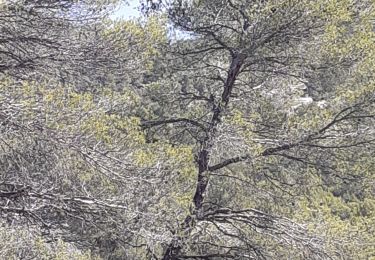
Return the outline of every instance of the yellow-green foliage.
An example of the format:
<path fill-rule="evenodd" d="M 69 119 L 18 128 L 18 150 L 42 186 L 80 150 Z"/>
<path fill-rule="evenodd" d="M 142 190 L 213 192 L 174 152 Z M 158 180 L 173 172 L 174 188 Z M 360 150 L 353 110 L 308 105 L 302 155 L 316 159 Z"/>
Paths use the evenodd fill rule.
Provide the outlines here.
<path fill-rule="evenodd" d="M 160 55 L 159 49 L 161 44 L 166 43 L 167 39 L 166 21 L 165 17 L 158 15 L 151 16 L 144 22 L 133 20 L 120 20 L 113 22 L 110 29 L 108 29 L 105 35 L 108 39 L 114 38 L 115 46 L 125 51 L 135 48 L 140 56 L 136 58 L 142 60 L 147 69 L 151 69 L 153 65 L 152 58 Z"/>
<path fill-rule="evenodd" d="M 186 213 L 189 209 L 193 194 L 195 181 L 196 181 L 196 169 L 193 154 L 192 147 L 184 145 L 175 146 L 167 143 L 158 142 L 151 144 L 145 144 L 142 148 L 135 150 L 133 154 L 135 162 L 137 163 L 139 167 L 147 167 L 160 168 L 159 171 L 167 171 L 171 173 L 168 179 L 170 187 L 173 187 L 170 195 L 160 201 L 160 204 L 156 206 L 164 210 L 168 209 L 169 210 L 174 211 L 176 207 L 182 210 Z"/>
<path fill-rule="evenodd" d="M 12 105 L 17 107 L 22 113 L 22 120 L 29 121 L 38 121 L 43 124 L 51 130 L 63 132 L 67 133 L 71 135 L 83 134 L 94 137 L 98 142 L 102 142 L 110 145 L 116 140 L 117 144 L 126 144 L 130 146 L 144 143 L 144 137 L 139 127 L 139 119 L 135 117 L 126 115 L 122 112 L 138 105 L 136 95 L 128 91 L 118 92 L 106 89 L 96 94 L 88 93 L 79 93 L 68 87 L 47 88 L 43 83 L 23 82 L 22 85 L 14 84 L 4 81 L 2 85 L 1 91 L 8 93 L 0 96 L 4 99 L 8 95 L 13 96 Z M 115 108 L 115 112 L 110 110 Z"/>
<path fill-rule="evenodd" d="M 287 124 L 291 131 L 296 130 L 304 130 L 302 131 L 313 133 L 321 129 L 333 120 L 335 115 L 331 108 L 319 108 L 315 103 L 305 108 L 304 113 L 299 114 L 297 113 L 289 115 L 287 119 Z"/>
<path fill-rule="evenodd" d="M 170 144 L 161 142 L 150 144 L 145 144 L 142 149 L 140 149 L 134 152 L 134 158 L 138 165 L 142 167 L 149 167 L 164 161 L 163 165 L 165 165 L 176 171 L 180 171 L 185 178 L 190 178 L 195 175 L 195 172 L 191 170 L 194 169 L 194 164 L 192 148 L 184 145 L 174 146 Z"/>
<path fill-rule="evenodd" d="M 330 185 L 325 184 L 316 174 L 315 184 L 306 189 L 304 197 L 299 197 L 297 205 L 299 206 L 293 214 L 293 218 L 300 222 L 308 223 L 312 232 L 319 233 L 328 240 L 331 252 L 338 252 L 345 259 L 361 259 L 365 260 L 370 259 L 375 255 L 375 200 L 373 186 L 373 180 L 375 176 L 375 167 L 373 158 L 370 151 L 363 149 L 358 149 L 355 154 L 347 155 L 348 151 L 335 150 L 335 157 L 330 159 L 332 167 L 336 169 L 337 178 L 335 182 Z M 348 155 L 350 159 L 344 160 Z"/>
<path fill-rule="evenodd" d="M 338 251 L 348 259 L 371 259 L 375 254 L 375 238 L 374 234 L 375 218 L 375 199 L 366 198 L 364 201 L 357 200 L 346 202 L 340 197 L 335 197 L 330 191 L 326 191 L 321 188 L 313 188 L 309 193 L 308 198 L 300 200 L 298 212 L 294 212 L 294 216 L 297 220 L 310 223 L 311 232 L 317 232 L 331 241 L 332 251 Z"/>
<path fill-rule="evenodd" d="M 5 259 L 13 260 L 24 259 L 58 260 L 99 260 L 99 257 L 94 257 L 88 252 L 84 252 L 79 250 L 72 245 L 59 240 L 53 243 L 48 243 L 41 237 L 32 232 L 28 231 L 27 228 L 23 229 L 19 227 L 10 227 L 4 224 L 0 229 L 0 259 Z"/>
<path fill-rule="evenodd" d="M 253 113 L 245 115 L 243 112 L 237 109 L 233 109 L 231 115 L 226 116 L 223 121 L 227 124 L 231 125 L 237 129 L 237 133 L 242 137 L 245 145 L 246 145 L 248 154 L 251 154 L 252 157 L 256 157 L 260 155 L 264 151 L 265 147 L 259 141 L 259 136 L 255 132 L 256 129 L 255 122 L 260 119 L 259 113 Z"/>
<path fill-rule="evenodd" d="M 369 0 L 360 1 L 350 0 L 330 0 L 328 5 L 323 6 L 327 20 L 325 38 L 322 43 L 322 51 L 324 55 L 339 62 L 349 58 L 356 61 L 350 72 L 350 80 L 337 90 L 337 99 L 352 103 L 358 102 L 361 98 L 367 96 L 375 91 L 375 82 L 373 76 L 375 72 L 375 33 L 373 29 L 373 22 L 375 15 L 375 10 L 373 6 L 373 1 Z M 367 5 L 373 7 L 365 9 L 363 7 Z"/>
<path fill-rule="evenodd" d="M 135 94 L 129 91 L 118 92 L 108 89 L 104 89 L 94 94 L 87 92 L 78 92 L 69 86 L 52 88 L 46 83 L 25 82 L 19 83 L 5 78 L 0 84 L 0 100 L 2 104 L 2 111 L 9 111 L 12 116 L 8 118 L 24 131 L 28 131 L 25 138 L 30 138 L 31 144 L 34 137 L 44 139 L 56 138 L 53 142 L 59 143 L 59 150 L 53 150 L 54 155 L 60 158 L 53 168 L 65 170 L 55 174 L 66 173 L 66 176 L 60 176 L 61 185 L 68 190 L 74 185 L 81 183 L 99 185 L 110 194 L 116 192 L 116 185 L 106 176 L 97 172 L 97 168 L 104 167 L 108 170 L 116 172 L 116 168 L 108 168 L 107 162 L 99 162 L 96 154 L 87 155 L 90 149 L 101 151 L 116 149 L 129 150 L 144 145 L 145 141 L 144 135 L 139 125 L 140 122 L 138 118 L 125 114 L 124 112 L 130 113 L 138 104 L 138 99 Z M 21 149 L 24 144 L 19 144 L 19 138 L 10 132 L 6 141 L 8 145 Z M 43 131 L 33 133 L 37 129 Z"/>

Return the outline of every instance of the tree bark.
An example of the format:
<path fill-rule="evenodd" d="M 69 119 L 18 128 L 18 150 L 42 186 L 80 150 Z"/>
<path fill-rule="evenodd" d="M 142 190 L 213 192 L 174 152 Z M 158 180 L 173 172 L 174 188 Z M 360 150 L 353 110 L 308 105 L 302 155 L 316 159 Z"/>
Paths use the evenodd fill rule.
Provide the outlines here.
<path fill-rule="evenodd" d="M 187 216 L 178 233 L 183 234 L 176 237 L 167 247 L 162 260 L 172 260 L 179 259 L 178 255 L 180 254 L 183 248 L 183 244 L 190 232 L 195 226 L 197 221 L 198 221 L 204 217 L 203 206 L 204 197 L 209 181 L 209 167 L 210 151 L 213 145 L 217 126 L 220 123 L 222 115 L 228 104 L 237 77 L 246 58 L 245 54 L 238 53 L 232 56 L 232 59 L 224 86 L 223 92 L 221 98 L 221 102 L 218 104 L 214 104 L 211 121 L 208 129 L 206 132 L 206 136 L 201 145 L 201 147 L 197 157 L 198 158 L 197 163 L 198 173 L 197 177 L 196 190 L 193 199 L 194 208 L 193 212 L 195 216 Z"/>

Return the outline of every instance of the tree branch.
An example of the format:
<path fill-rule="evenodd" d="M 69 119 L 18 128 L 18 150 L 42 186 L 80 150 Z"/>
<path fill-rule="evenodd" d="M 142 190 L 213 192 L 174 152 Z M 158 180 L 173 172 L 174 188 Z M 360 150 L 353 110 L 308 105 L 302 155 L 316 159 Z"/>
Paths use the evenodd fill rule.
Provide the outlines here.
<path fill-rule="evenodd" d="M 208 168 L 211 172 L 215 171 L 232 164 L 245 161 L 252 158 L 249 154 L 245 155 L 239 156 L 228 159 L 221 162 Z M 268 156 L 280 151 L 287 150 L 301 144 L 301 142 L 296 142 L 298 143 L 286 144 L 276 147 L 269 148 L 263 151 L 259 156 Z"/>
<path fill-rule="evenodd" d="M 185 118 L 175 118 L 173 119 L 169 119 L 150 121 L 145 121 L 141 122 L 141 127 L 144 129 L 146 129 L 162 125 L 178 123 L 186 123 L 200 128 L 204 130 L 206 129 L 204 125 L 194 120 Z"/>

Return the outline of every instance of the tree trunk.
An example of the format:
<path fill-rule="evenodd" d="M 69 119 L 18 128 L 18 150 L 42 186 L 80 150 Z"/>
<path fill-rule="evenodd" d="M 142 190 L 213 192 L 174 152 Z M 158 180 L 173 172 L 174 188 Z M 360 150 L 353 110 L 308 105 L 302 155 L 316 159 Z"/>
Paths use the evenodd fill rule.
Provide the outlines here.
<path fill-rule="evenodd" d="M 183 235 L 178 236 L 169 244 L 164 253 L 163 260 L 171 260 L 178 259 L 178 256 L 183 248 L 183 244 L 196 224 L 195 219 L 198 221 L 204 217 L 203 206 L 202 208 L 205 193 L 209 182 L 209 167 L 210 151 L 213 145 L 217 125 L 220 123 L 222 114 L 228 104 L 235 82 L 246 56 L 240 53 L 233 56 L 225 83 L 220 104 L 213 104 L 213 111 L 209 129 L 206 132 L 206 137 L 202 143 L 200 151 L 198 154 L 198 160 L 197 165 L 198 171 L 196 189 L 193 199 L 195 218 L 190 215 L 186 217 L 181 229 L 179 230 Z"/>

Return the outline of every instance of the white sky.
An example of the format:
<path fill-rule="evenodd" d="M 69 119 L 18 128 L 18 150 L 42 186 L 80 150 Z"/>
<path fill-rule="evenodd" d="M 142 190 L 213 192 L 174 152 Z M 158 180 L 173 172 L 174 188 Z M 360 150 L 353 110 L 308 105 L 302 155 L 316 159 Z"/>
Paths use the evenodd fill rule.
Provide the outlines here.
<path fill-rule="evenodd" d="M 140 0 L 127 0 L 128 4 L 123 4 L 117 8 L 117 9 L 111 17 L 113 18 L 111 19 L 124 19 L 128 20 L 133 18 L 137 18 L 141 17 L 141 13 L 138 9 L 140 8 L 141 4 L 140 5 Z M 175 38 L 179 39 L 186 38 L 191 38 L 192 36 L 187 33 L 177 30 L 174 31 L 175 35 L 172 37 Z"/>
<path fill-rule="evenodd" d="M 140 16 L 141 15 L 138 9 L 140 6 L 139 0 L 128 0 L 128 4 L 124 4 L 120 6 L 116 12 L 112 15 L 113 19 L 121 18 L 123 19 L 127 19 L 136 18 Z"/>

